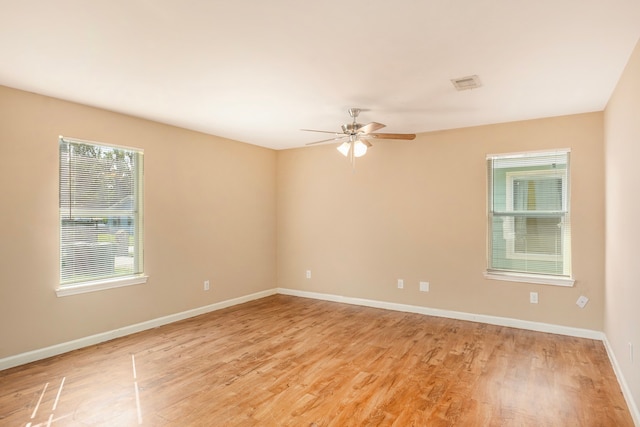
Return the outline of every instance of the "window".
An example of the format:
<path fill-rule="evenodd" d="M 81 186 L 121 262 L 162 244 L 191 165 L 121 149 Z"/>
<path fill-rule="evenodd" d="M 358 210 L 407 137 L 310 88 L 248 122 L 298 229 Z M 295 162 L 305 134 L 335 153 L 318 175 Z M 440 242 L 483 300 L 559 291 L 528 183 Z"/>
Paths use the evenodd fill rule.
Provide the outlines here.
<path fill-rule="evenodd" d="M 105 145 L 60 137 L 59 142 L 60 165 L 59 188 L 60 232 L 60 286 L 57 291 L 59 296 L 145 282 L 143 273 L 143 150 Z"/>
<path fill-rule="evenodd" d="M 569 149 L 551 152 L 538 152 L 488 156 L 488 277 L 500 279 L 572 286 L 571 271 L 571 234 L 569 205 Z"/>

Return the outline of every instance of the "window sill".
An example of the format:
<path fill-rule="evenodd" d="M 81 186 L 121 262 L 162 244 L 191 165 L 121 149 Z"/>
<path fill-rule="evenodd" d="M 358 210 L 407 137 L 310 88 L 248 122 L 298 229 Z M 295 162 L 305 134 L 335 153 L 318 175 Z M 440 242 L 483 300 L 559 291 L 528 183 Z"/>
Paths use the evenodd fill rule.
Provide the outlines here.
<path fill-rule="evenodd" d="M 487 279 L 507 281 L 539 284 L 569 287 L 573 286 L 575 282 L 574 278 L 546 275 L 539 275 L 520 273 L 496 271 L 485 271 L 483 276 Z"/>
<path fill-rule="evenodd" d="M 116 288 L 121 287 L 143 284 L 147 282 L 148 276 L 144 275 L 138 275 L 134 276 L 128 276 L 116 279 L 100 280 L 58 287 L 55 291 L 58 297 L 61 297 Z"/>

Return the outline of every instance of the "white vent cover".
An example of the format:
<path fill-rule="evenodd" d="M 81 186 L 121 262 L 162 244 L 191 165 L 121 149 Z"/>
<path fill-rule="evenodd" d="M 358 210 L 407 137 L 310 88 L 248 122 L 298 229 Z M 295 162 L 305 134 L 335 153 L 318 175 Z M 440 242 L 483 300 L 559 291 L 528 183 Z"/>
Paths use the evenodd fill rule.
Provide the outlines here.
<path fill-rule="evenodd" d="M 459 91 L 478 88 L 482 86 L 479 78 L 476 74 L 471 76 L 468 76 L 454 79 L 450 79 L 456 89 Z"/>

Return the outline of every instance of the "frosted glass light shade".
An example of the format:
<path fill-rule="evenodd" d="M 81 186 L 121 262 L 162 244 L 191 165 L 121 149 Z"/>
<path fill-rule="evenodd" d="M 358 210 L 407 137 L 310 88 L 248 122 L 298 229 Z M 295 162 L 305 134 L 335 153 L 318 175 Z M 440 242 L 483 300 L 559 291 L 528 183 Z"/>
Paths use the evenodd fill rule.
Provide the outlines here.
<path fill-rule="evenodd" d="M 350 142 L 343 142 L 342 144 L 337 147 L 337 150 L 346 157 L 349 153 L 350 147 Z"/>
<path fill-rule="evenodd" d="M 367 145 L 361 141 L 357 140 L 354 146 L 354 156 L 356 157 L 360 157 L 366 154 L 367 150 Z"/>

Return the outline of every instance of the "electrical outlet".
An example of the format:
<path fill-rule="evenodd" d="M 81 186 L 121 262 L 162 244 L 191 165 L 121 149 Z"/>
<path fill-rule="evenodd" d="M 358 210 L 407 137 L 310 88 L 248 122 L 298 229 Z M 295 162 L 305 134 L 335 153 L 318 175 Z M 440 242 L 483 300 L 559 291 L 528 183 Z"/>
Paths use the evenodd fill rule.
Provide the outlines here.
<path fill-rule="evenodd" d="M 419 290 L 423 292 L 429 292 L 429 282 L 420 282 L 419 285 Z"/>
<path fill-rule="evenodd" d="M 204 291 L 206 291 L 210 290 L 210 282 L 211 281 L 207 280 L 205 281 L 204 282 Z"/>
<path fill-rule="evenodd" d="M 398 289 L 402 289 L 404 288 L 404 284 L 403 279 L 398 279 L 397 284 Z"/>
<path fill-rule="evenodd" d="M 535 304 L 539 303 L 538 302 L 538 293 L 536 292 L 530 292 L 530 303 Z"/>
<path fill-rule="evenodd" d="M 577 304 L 580 308 L 584 308 L 588 302 L 589 300 L 589 298 L 585 296 L 580 296 L 576 302 L 576 306 Z"/>
<path fill-rule="evenodd" d="M 306 278 L 309 279 L 311 278 L 311 270 L 306 270 Z"/>

